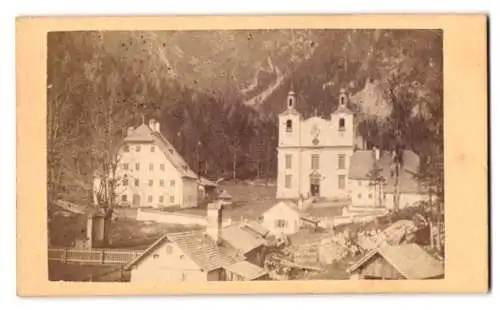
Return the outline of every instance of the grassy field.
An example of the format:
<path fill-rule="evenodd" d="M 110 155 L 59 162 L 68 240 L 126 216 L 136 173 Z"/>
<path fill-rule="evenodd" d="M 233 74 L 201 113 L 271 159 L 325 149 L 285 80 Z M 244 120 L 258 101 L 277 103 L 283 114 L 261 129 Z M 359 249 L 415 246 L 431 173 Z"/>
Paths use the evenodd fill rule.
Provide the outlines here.
<path fill-rule="evenodd" d="M 73 281 L 84 282 L 88 281 L 97 282 L 128 282 L 130 279 L 130 273 L 128 272 L 122 271 L 120 266 L 89 265 L 83 264 L 66 264 L 58 262 L 49 262 L 48 266 L 49 280 L 52 281 Z"/>
<path fill-rule="evenodd" d="M 111 244 L 107 247 L 114 248 L 144 249 L 161 236 L 166 233 L 186 231 L 200 228 L 196 226 L 177 225 L 138 221 L 124 217 L 119 217 L 117 220 L 112 222 L 110 237 Z M 85 216 L 77 215 L 65 216 L 57 215 L 53 215 L 49 223 L 48 228 L 51 244 L 54 247 L 70 247 L 74 246 L 74 240 L 86 236 L 86 220 Z"/>

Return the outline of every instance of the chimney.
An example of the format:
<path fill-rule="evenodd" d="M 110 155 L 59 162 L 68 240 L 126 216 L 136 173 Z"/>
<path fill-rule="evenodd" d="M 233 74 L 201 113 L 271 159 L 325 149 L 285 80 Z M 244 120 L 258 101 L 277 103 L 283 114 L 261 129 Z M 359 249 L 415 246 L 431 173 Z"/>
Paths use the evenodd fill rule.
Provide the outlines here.
<path fill-rule="evenodd" d="M 373 148 L 373 152 L 375 160 L 378 161 L 380 160 L 380 149 L 379 151 L 378 147 L 374 146 Z"/>
<path fill-rule="evenodd" d="M 155 124 L 155 130 L 158 132 L 160 132 L 160 124 L 161 123 L 157 122 Z"/>
<path fill-rule="evenodd" d="M 154 118 L 151 118 L 149 121 L 149 127 L 152 131 L 156 131 L 156 127 L 155 124 L 156 122 Z"/>
<path fill-rule="evenodd" d="M 221 241 L 222 229 L 222 204 L 220 200 L 213 203 L 209 203 L 207 207 L 207 219 L 206 234 L 214 240 L 218 245 Z"/>
<path fill-rule="evenodd" d="M 134 127 L 130 126 L 132 127 L 128 127 L 127 132 L 127 136 L 130 136 L 134 130 Z"/>

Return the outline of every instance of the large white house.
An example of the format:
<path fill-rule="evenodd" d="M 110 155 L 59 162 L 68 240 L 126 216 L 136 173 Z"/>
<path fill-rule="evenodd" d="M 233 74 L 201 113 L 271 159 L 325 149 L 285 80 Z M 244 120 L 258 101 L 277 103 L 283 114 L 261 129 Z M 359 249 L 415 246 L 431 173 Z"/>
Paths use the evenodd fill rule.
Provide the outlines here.
<path fill-rule="evenodd" d="M 160 124 L 151 118 L 148 125 L 143 123 L 136 128 L 132 127 L 128 128 L 126 136 L 117 149 L 117 165 L 115 178 L 118 183 L 115 190 L 117 203 L 124 206 L 141 207 L 166 207 L 170 206 L 193 207 L 197 205 L 198 195 L 198 176 L 188 165 L 180 155 L 160 132 Z"/>
<path fill-rule="evenodd" d="M 327 198 L 347 197 L 348 171 L 356 140 L 353 121 L 353 114 L 347 107 L 348 96 L 343 89 L 340 94 L 338 108 L 332 112 L 329 119 L 325 119 L 315 116 L 304 120 L 301 115 L 295 108 L 296 100 L 295 92 L 293 90 L 288 93 L 286 110 L 279 115 L 278 169 L 277 194 L 277 199 L 296 199 L 300 197 L 309 195 Z"/>

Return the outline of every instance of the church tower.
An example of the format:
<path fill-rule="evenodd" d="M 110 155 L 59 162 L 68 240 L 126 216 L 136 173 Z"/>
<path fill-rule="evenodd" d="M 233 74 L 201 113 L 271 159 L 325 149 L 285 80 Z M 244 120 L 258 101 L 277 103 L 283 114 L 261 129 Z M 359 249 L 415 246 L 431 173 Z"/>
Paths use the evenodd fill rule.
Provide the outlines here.
<path fill-rule="evenodd" d="M 291 89 L 288 94 L 286 101 L 286 107 L 284 112 L 279 115 L 279 141 L 278 146 L 300 146 L 300 125 L 301 117 L 300 113 L 296 109 L 296 95 L 295 90 Z"/>
<path fill-rule="evenodd" d="M 353 114 L 351 110 L 347 107 L 348 99 L 348 95 L 345 89 L 341 89 L 338 100 L 338 106 L 336 110 L 331 114 L 331 123 L 333 127 L 333 131 L 335 134 L 335 141 L 337 145 L 348 146 L 354 146 L 354 131 Z"/>

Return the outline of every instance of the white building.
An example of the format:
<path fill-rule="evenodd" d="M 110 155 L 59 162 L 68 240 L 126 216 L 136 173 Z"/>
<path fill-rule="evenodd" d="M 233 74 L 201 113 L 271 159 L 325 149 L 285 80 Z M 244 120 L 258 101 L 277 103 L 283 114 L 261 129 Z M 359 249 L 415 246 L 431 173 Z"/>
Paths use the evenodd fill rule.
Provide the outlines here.
<path fill-rule="evenodd" d="M 350 163 L 350 158 L 354 150 L 355 142 L 353 113 L 347 107 L 348 96 L 343 89 L 340 94 L 338 108 L 332 112 L 329 119 L 325 119 L 315 116 L 304 120 L 300 113 L 295 109 L 296 99 L 294 91 L 290 91 L 287 100 L 287 109 L 279 115 L 278 169 L 277 194 L 277 199 L 298 199 L 301 195 L 306 196 L 310 195 L 327 198 L 337 198 L 347 196 L 348 171 Z"/>
<path fill-rule="evenodd" d="M 349 171 L 349 193 L 351 197 L 351 206 L 354 208 L 368 208 L 381 207 L 389 209 L 394 209 L 394 197 L 396 181 L 394 154 L 387 151 L 382 152 L 377 149 L 369 151 L 356 151 L 352 156 Z M 399 207 L 402 208 L 412 205 L 427 198 L 424 191 L 415 176 L 418 173 L 420 160 L 418 155 L 410 150 L 402 150 L 402 161 L 398 179 L 399 197 Z M 381 178 L 379 182 L 373 181 L 373 171 L 378 169 Z"/>
<path fill-rule="evenodd" d="M 164 284 L 184 282 L 229 281 L 243 281 L 262 280 L 267 278 L 267 272 L 258 265 L 264 261 L 265 241 L 259 234 L 240 226 L 222 227 L 222 205 L 219 203 L 209 204 L 207 211 L 207 226 L 205 231 L 198 230 L 164 235 L 155 242 L 138 257 L 124 267 L 131 272 L 131 282 L 145 284 Z"/>
<path fill-rule="evenodd" d="M 277 236 L 286 235 L 290 235 L 294 234 L 298 232 L 300 228 L 300 214 L 297 206 L 290 202 L 285 202 L 281 201 L 274 205 L 262 214 L 263 219 L 261 224 L 268 229 L 271 235 Z"/>
<path fill-rule="evenodd" d="M 141 207 L 166 207 L 171 206 L 196 207 L 198 198 L 198 177 L 187 164 L 180 155 L 160 132 L 160 124 L 151 118 L 148 125 L 142 124 L 136 128 L 132 127 L 128 128 L 127 135 L 117 149 L 117 164 L 115 180 L 119 183 L 116 187 L 116 195 L 117 203 L 124 206 Z"/>

